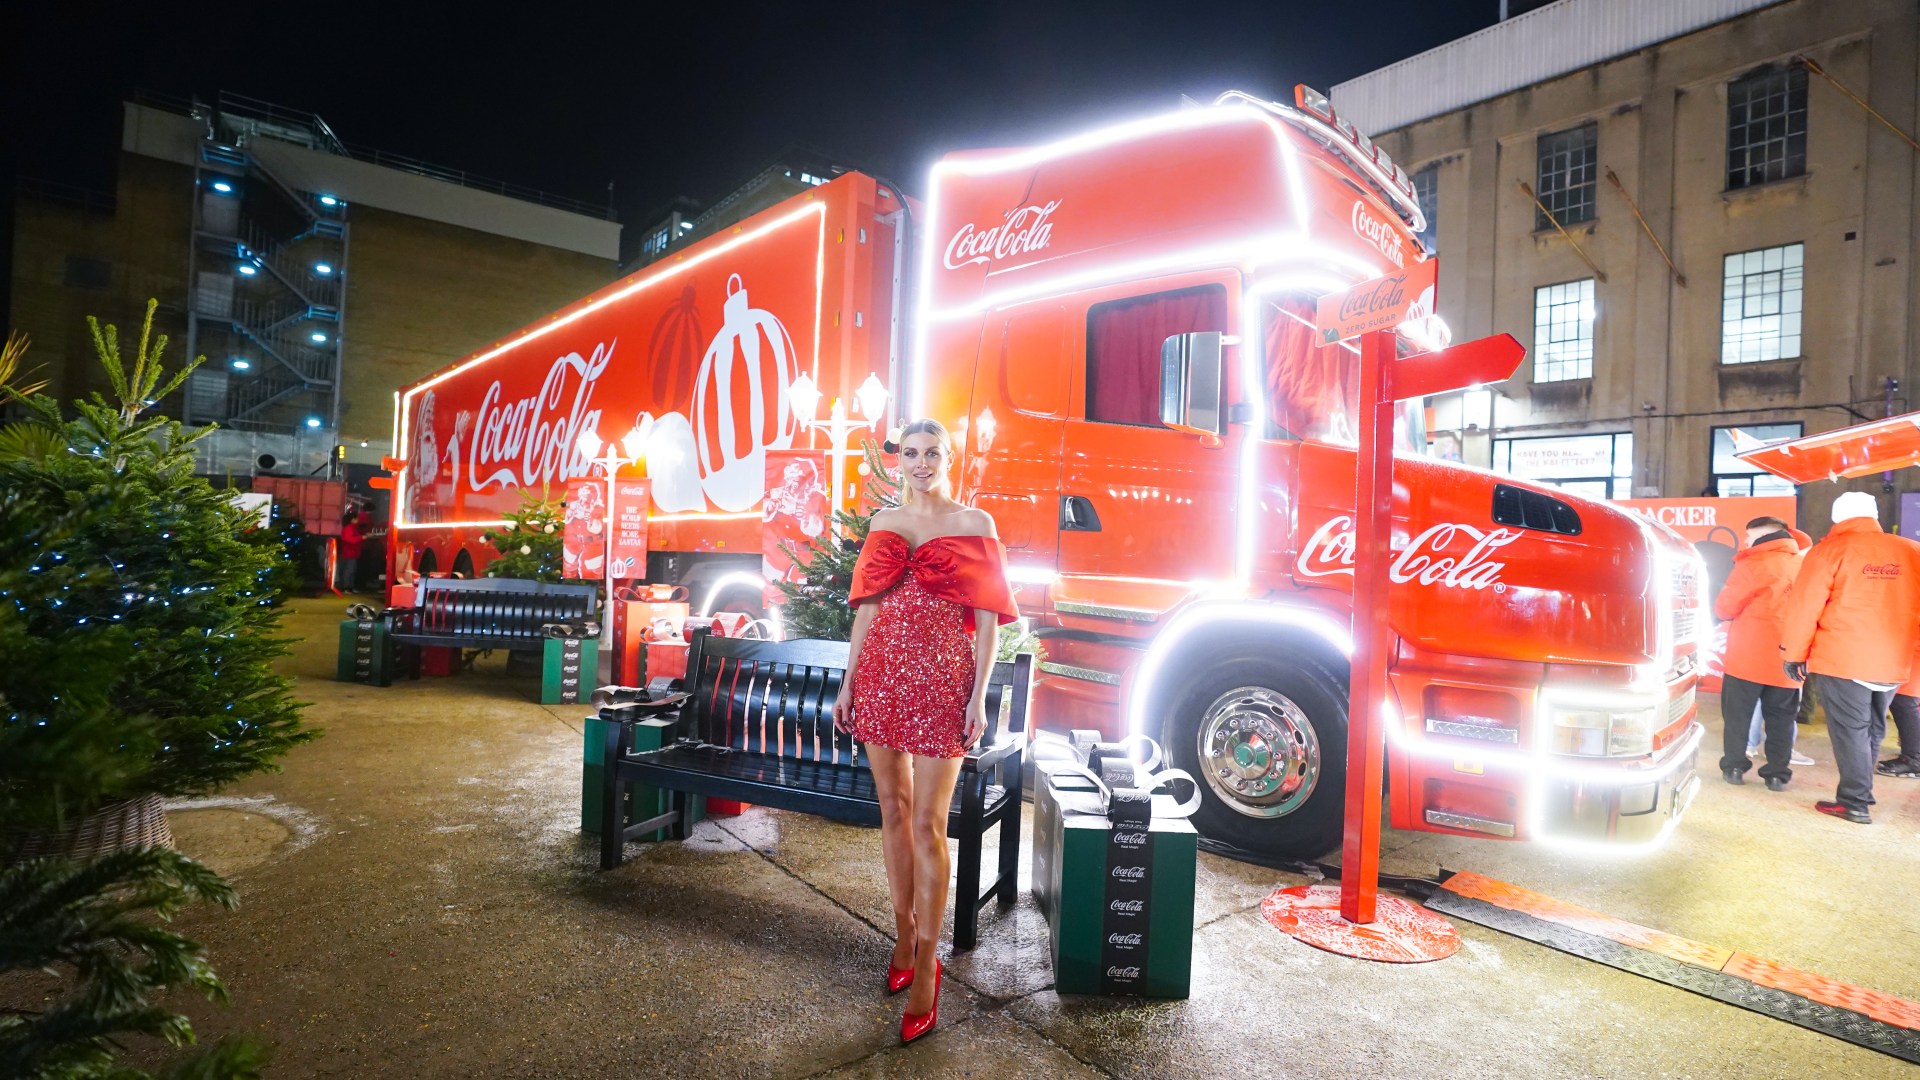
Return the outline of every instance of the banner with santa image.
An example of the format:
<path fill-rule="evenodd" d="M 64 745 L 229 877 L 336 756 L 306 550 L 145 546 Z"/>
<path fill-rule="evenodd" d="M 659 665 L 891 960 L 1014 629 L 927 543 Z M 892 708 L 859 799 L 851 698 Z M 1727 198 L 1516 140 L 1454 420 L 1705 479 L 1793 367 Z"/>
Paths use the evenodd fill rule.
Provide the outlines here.
<path fill-rule="evenodd" d="M 826 456 L 817 451 L 772 451 L 766 454 L 764 484 L 766 493 L 762 515 L 763 576 L 768 583 L 764 598 L 766 604 L 778 603 L 785 597 L 773 583 L 783 581 L 798 583 L 803 577 L 787 549 L 804 557 L 813 543 L 830 529 L 830 500 Z"/>
<path fill-rule="evenodd" d="M 605 483 L 597 480 L 583 479 L 567 484 L 563 525 L 562 577 L 571 580 L 600 579 L 604 574 L 606 559 L 606 529 Z"/>

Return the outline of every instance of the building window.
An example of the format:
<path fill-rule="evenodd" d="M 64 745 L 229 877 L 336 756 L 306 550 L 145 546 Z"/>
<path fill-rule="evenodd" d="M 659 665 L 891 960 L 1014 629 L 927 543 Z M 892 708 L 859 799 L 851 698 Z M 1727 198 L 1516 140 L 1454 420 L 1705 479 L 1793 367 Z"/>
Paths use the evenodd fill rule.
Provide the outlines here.
<path fill-rule="evenodd" d="M 107 289 L 111 286 L 112 265 L 109 261 L 87 256 L 70 254 L 65 258 L 64 283 L 67 287 L 90 289 Z"/>
<path fill-rule="evenodd" d="M 1594 280 L 1590 278 L 1537 288 L 1535 293 L 1534 378 L 1535 383 L 1591 378 L 1594 349 L 1594 323 L 1595 317 Z"/>
<path fill-rule="evenodd" d="M 1536 191 L 1540 202 L 1562 226 L 1590 221 L 1595 217 L 1597 124 L 1590 122 L 1564 131 L 1539 136 L 1537 140 L 1537 178 Z M 1536 229 L 1552 228 L 1553 223 L 1544 212 L 1536 215 Z"/>
<path fill-rule="evenodd" d="M 1722 497 L 1759 496 L 1794 496 L 1796 485 L 1737 458 L 1736 453 L 1775 443 L 1800 438 L 1805 427 L 1798 422 L 1720 427 L 1712 428 L 1710 468 L 1714 495 Z"/>
<path fill-rule="evenodd" d="M 1724 260 L 1722 362 L 1726 364 L 1759 362 L 1801 356 L 1804 244 L 1794 244 L 1727 255 Z"/>
<path fill-rule="evenodd" d="M 1093 421 L 1159 427 L 1161 422 L 1162 378 L 1162 346 L 1169 337 L 1196 332 L 1228 330 L 1225 287 L 1209 285 L 1110 301 L 1092 306 L 1087 315 L 1087 373 L 1086 418 Z"/>
<path fill-rule="evenodd" d="M 1630 497 L 1633 468 L 1633 436 L 1629 433 L 1500 439 L 1494 441 L 1493 469 L 1498 473 L 1552 485 L 1574 494 L 1601 499 Z"/>
<path fill-rule="evenodd" d="M 1417 235 L 1429 253 L 1437 253 L 1437 189 L 1438 163 L 1425 166 L 1413 174 L 1412 180 L 1417 203 L 1426 223 L 1426 229 Z"/>
<path fill-rule="evenodd" d="M 1807 73 L 1801 66 L 1759 71 L 1728 84 L 1727 189 L 1732 190 L 1803 175 L 1806 165 L 1807 111 Z"/>
<path fill-rule="evenodd" d="M 662 227 L 647 237 L 643 244 L 643 252 L 649 256 L 658 256 L 665 252 L 671 240 L 671 229 L 667 227 Z"/>

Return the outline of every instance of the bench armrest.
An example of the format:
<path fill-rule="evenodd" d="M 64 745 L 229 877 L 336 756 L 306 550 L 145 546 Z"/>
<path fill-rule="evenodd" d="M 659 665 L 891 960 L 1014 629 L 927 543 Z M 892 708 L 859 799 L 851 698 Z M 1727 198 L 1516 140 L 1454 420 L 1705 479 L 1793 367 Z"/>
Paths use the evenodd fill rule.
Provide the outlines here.
<path fill-rule="evenodd" d="M 982 771 L 992 768 L 1022 749 L 1025 741 L 1023 738 L 1006 738 L 991 746 L 977 749 L 967 756 L 967 761 L 975 770 Z"/>

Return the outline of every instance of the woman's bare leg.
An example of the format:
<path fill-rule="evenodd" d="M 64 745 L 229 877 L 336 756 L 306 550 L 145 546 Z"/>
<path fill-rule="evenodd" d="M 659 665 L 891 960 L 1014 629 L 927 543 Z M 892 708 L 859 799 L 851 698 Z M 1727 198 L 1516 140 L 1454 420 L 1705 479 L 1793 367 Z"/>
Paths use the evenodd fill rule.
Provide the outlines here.
<path fill-rule="evenodd" d="M 913 775 L 912 797 L 913 897 L 917 926 L 918 951 L 914 961 L 916 973 L 906 1011 L 924 1014 L 934 1006 L 938 947 L 948 900 L 951 871 L 946 832 L 951 801 L 962 759 L 916 756 L 912 757 Z"/>
<path fill-rule="evenodd" d="M 896 941 L 890 962 L 893 967 L 906 968 L 914 963 L 916 898 L 915 885 L 916 861 L 912 831 L 912 808 L 915 786 L 912 756 L 883 746 L 867 743 L 863 748 L 873 775 L 882 819 L 882 836 L 884 860 L 896 926 Z"/>

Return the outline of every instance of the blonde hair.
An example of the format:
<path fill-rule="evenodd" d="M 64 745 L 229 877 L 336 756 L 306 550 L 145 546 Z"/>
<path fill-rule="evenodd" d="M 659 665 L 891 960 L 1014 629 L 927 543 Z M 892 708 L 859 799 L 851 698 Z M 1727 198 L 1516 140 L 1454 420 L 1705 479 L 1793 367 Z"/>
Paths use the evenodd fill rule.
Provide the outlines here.
<path fill-rule="evenodd" d="M 935 419 L 923 418 L 911 421 L 901 428 L 895 444 L 895 454 L 904 454 L 904 441 L 909 435 L 928 434 L 935 436 L 942 452 L 943 468 L 941 478 L 947 482 L 951 494 L 951 482 L 944 470 L 951 467 L 953 454 L 952 440 L 946 428 Z M 914 498 L 912 485 L 906 482 L 905 471 L 903 466 L 900 485 L 902 507 L 913 506 Z"/>

